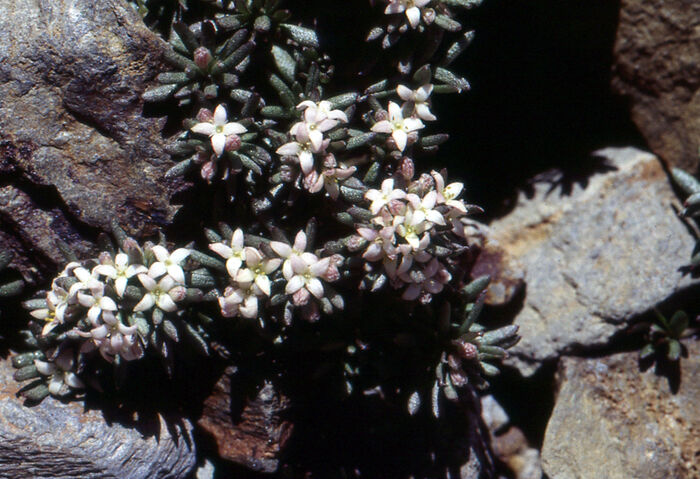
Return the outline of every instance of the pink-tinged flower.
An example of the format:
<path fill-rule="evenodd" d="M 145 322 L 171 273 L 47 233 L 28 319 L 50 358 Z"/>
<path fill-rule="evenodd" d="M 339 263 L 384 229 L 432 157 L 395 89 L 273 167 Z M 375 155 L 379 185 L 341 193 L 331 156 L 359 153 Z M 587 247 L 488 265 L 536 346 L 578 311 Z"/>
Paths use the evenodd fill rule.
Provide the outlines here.
<path fill-rule="evenodd" d="M 209 248 L 223 258 L 227 259 L 226 266 L 228 272 L 231 278 L 235 280 L 239 270 L 245 259 L 244 234 L 240 228 L 237 228 L 233 233 L 231 240 L 230 247 L 222 243 L 214 243 L 209 245 Z"/>
<path fill-rule="evenodd" d="M 265 259 L 261 253 L 254 248 L 249 247 L 245 249 L 246 261 L 246 268 L 239 270 L 235 280 L 240 283 L 254 283 L 268 297 L 271 293 L 271 283 L 268 275 L 275 271 L 283 261 L 277 258 Z"/>
<path fill-rule="evenodd" d="M 180 248 L 170 253 L 164 246 L 156 245 L 150 249 L 158 260 L 152 264 L 148 270 L 148 275 L 153 278 L 157 278 L 167 273 L 171 277 L 179 284 L 184 284 L 185 280 L 184 272 L 180 264 L 189 256 L 190 252 L 187 248 Z"/>
<path fill-rule="evenodd" d="M 365 193 L 365 198 L 371 201 L 370 210 L 372 213 L 376 215 L 382 207 L 392 201 L 406 198 L 406 191 L 399 189 L 394 189 L 394 180 L 390 178 L 383 181 L 381 186 L 381 190 L 371 189 Z"/>
<path fill-rule="evenodd" d="M 223 105 L 218 105 L 211 120 L 212 121 L 196 123 L 191 129 L 195 133 L 207 135 L 209 136 L 213 148 L 217 156 L 221 156 L 225 149 L 228 137 L 244 133 L 248 130 L 240 123 L 232 122 L 227 122 L 227 111 Z"/>
<path fill-rule="evenodd" d="M 301 123 L 296 125 L 293 133 L 297 140 L 285 144 L 279 147 L 276 151 L 277 154 L 284 156 L 296 156 L 300 164 L 302 171 L 305 175 L 309 174 L 313 169 L 314 165 L 314 154 L 323 154 L 330 141 L 329 139 L 323 139 L 320 145 L 316 146 L 312 143 L 310 136 L 311 133 L 307 125 Z"/>
<path fill-rule="evenodd" d="M 438 225 L 446 225 L 443 215 L 438 211 L 434 209 L 436 205 L 438 196 L 437 191 L 430 191 L 422 198 L 415 194 L 407 194 L 407 199 L 414 212 L 413 215 L 413 221 L 415 225 L 426 220 Z"/>
<path fill-rule="evenodd" d="M 175 312 L 178 308 L 175 302 L 184 299 L 186 291 L 184 287 L 177 285 L 175 280 L 169 275 L 164 276 L 157 284 L 153 278 L 146 274 L 139 274 L 138 277 L 143 286 L 146 290 L 146 292 L 140 301 L 134 308 L 134 312 L 145 311 L 150 309 L 155 306 L 164 311 L 169 312 Z"/>
<path fill-rule="evenodd" d="M 420 119 L 414 118 L 404 118 L 401 108 L 397 103 L 389 102 L 388 110 L 389 116 L 389 120 L 383 120 L 376 123 L 372 126 L 371 130 L 377 132 L 391 134 L 395 142 L 398 149 L 403 152 L 406 146 L 408 138 L 408 134 L 414 131 L 421 129 L 425 126 Z"/>
<path fill-rule="evenodd" d="M 330 262 L 331 258 L 318 259 L 315 255 L 311 255 L 304 258 L 297 256 L 292 256 L 290 260 L 292 273 L 287 279 L 287 284 L 285 289 L 285 293 L 293 295 L 293 302 L 298 305 L 302 305 L 307 303 L 309 299 L 309 292 L 318 299 L 324 298 L 324 290 L 323 285 L 319 278 L 326 278 L 331 267 Z"/>
<path fill-rule="evenodd" d="M 467 210 L 466 206 L 462 200 L 457 199 L 463 191 L 463 184 L 458 182 L 451 183 L 445 188 L 445 181 L 442 175 L 436 171 L 432 171 L 431 173 L 435 181 L 436 186 L 437 198 L 439 204 L 445 204 L 453 208 L 458 212 L 462 214 L 466 214 Z"/>
<path fill-rule="evenodd" d="M 395 14 L 404 12 L 412 28 L 416 28 L 420 22 L 421 14 L 421 8 L 427 5 L 432 0 L 390 0 L 389 4 L 385 10 L 385 14 Z"/>
<path fill-rule="evenodd" d="M 426 248 L 430 242 L 430 236 L 426 231 L 428 227 L 424 220 L 424 215 L 417 213 L 411 208 L 407 208 L 404 216 L 396 216 L 394 219 L 394 225 L 396 229 L 396 233 L 400 236 L 415 250 L 421 250 Z"/>
<path fill-rule="evenodd" d="M 305 252 L 307 245 L 307 239 L 304 231 L 299 231 L 295 237 L 294 243 L 292 247 L 289 244 L 277 241 L 271 241 L 270 246 L 281 258 L 285 259 L 282 270 L 285 278 L 288 279 L 293 275 L 291 261 L 292 257 L 299 257 L 306 258 L 307 261 L 312 261 L 317 258 L 313 253 Z"/>
<path fill-rule="evenodd" d="M 308 133 L 309 140 L 314 148 L 318 150 L 322 148 L 324 139 L 322 134 L 332 129 L 341 121 L 347 122 L 347 117 L 344 112 L 337 110 L 330 110 L 330 103 L 326 101 L 321 102 L 317 104 L 310 101 L 305 101 L 298 105 L 298 109 L 305 108 L 303 115 L 303 121 L 299 122 L 292 126 L 290 133 L 298 138 L 300 128 L 306 128 Z"/>
<path fill-rule="evenodd" d="M 305 118 L 308 111 L 312 110 L 313 118 L 327 118 L 332 120 L 336 120 L 340 122 L 347 123 L 348 119 L 345 113 L 339 109 L 332 110 L 332 104 L 328 101 L 321 101 L 317 103 L 307 100 L 300 103 L 297 107 L 297 109 L 305 109 Z"/>
<path fill-rule="evenodd" d="M 430 106 L 428 101 L 433 89 L 433 84 L 428 84 L 422 86 L 415 90 L 413 90 L 403 85 L 398 85 L 397 92 L 400 98 L 406 102 L 402 107 L 412 107 L 419 118 L 428 121 L 434 121 L 438 118 L 430 111 Z"/>
<path fill-rule="evenodd" d="M 352 176 L 356 172 L 357 168 L 353 166 L 348 168 L 344 168 L 333 167 L 325 169 L 320 175 L 315 175 L 316 177 L 308 189 L 310 193 L 316 193 L 325 188 L 331 198 L 335 200 L 339 197 L 340 191 L 339 182 L 344 180 Z M 315 171 L 310 174 L 314 176 Z"/>
<path fill-rule="evenodd" d="M 369 243 L 367 248 L 363 254 L 363 258 L 371 262 L 378 261 L 386 257 L 390 258 L 394 258 L 397 253 L 395 245 L 396 241 L 395 234 L 395 229 L 391 226 L 387 226 L 377 231 L 371 228 L 361 227 L 357 229 L 358 234 Z"/>
<path fill-rule="evenodd" d="M 129 279 L 138 274 L 145 273 L 149 270 L 144 266 L 139 264 L 130 265 L 128 255 L 124 253 L 118 253 L 115 257 L 113 263 L 110 255 L 106 256 L 104 262 L 92 270 L 98 274 L 107 277 L 113 280 L 116 293 L 119 297 L 123 296 Z"/>
<path fill-rule="evenodd" d="M 81 352 L 86 352 L 98 348 L 101 354 L 107 361 L 112 362 L 117 355 L 126 360 L 134 360 L 143 357 L 143 350 L 137 334 L 137 326 L 126 326 L 122 321 L 121 314 L 114 314 L 111 312 L 105 312 L 102 317 L 103 323 L 94 325 L 96 326 L 88 332 L 78 331 L 79 336 L 92 339 L 81 348 Z"/>
<path fill-rule="evenodd" d="M 402 296 L 403 299 L 410 301 L 417 299 L 422 293 L 431 294 L 436 294 L 440 292 L 444 289 L 444 285 L 450 281 L 451 275 L 443 265 L 434 257 L 422 270 L 424 280 L 419 283 L 413 282 L 409 274 L 405 272 L 401 277 L 402 280 L 409 284 Z"/>
<path fill-rule="evenodd" d="M 93 269 L 92 273 L 77 263 L 73 262 L 68 265 L 64 271 L 69 275 L 72 275 L 79 280 L 71 286 L 67 295 L 71 298 L 74 298 L 78 291 L 95 288 L 102 284 L 97 278 L 97 274 Z"/>
<path fill-rule="evenodd" d="M 76 389 L 80 389 L 84 387 L 83 383 L 72 370 L 74 365 L 73 353 L 69 350 L 64 350 L 53 362 L 49 362 L 38 360 L 34 360 L 34 364 L 41 375 L 50 377 L 48 388 L 50 393 L 55 396 L 65 396 L 71 392 L 71 388 Z"/>
<path fill-rule="evenodd" d="M 100 315 L 103 311 L 108 312 L 113 312 L 117 310 L 117 305 L 112 298 L 104 295 L 104 283 L 100 287 L 91 289 L 90 294 L 86 294 L 81 291 L 77 292 L 77 297 L 80 304 L 84 307 L 88 308 L 87 316 L 91 323 L 97 324 Z"/>

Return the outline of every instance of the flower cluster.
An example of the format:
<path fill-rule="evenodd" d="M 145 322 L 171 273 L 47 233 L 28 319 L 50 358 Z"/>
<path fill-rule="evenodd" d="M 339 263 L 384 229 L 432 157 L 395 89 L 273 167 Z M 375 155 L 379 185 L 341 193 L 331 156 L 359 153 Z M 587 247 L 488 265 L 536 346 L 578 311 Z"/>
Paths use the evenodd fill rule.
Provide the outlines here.
<path fill-rule="evenodd" d="M 348 118 L 342 110 L 332 109 L 331 103 L 327 101 L 315 102 L 308 100 L 297 105 L 297 110 L 303 110 L 302 121 L 295 123 L 288 133 L 295 139 L 279 147 L 275 152 L 285 157 L 291 157 L 299 164 L 303 177 L 303 185 L 310 192 L 315 193 L 325 189 L 333 199 L 337 199 L 339 193 L 338 182 L 349 178 L 356 171 L 355 167 L 344 167 L 337 164 L 335 156 L 327 151 L 330 141 L 324 134 L 328 133 L 342 123 L 348 123 Z M 317 171 L 316 158 L 321 159 L 321 172 Z"/>
<path fill-rule="evenodd" d="M 453 242 L 447 236 L 464 237 L 465 226 L 462 221 L 468 212 L 467 206 L 459 197 L 463 188 L 462 183 L 452 183 L 445 187 L 444 176 L 434 170 L 431 177 L 424 175 L 418 180 L 407 184 L 403 187 L 396 187 L 397 179 L 390 178 L 383 181 L 380 190 L 370 189 L 364 197 L 371 202 L 369 209 L 373 216 L 368 224 L 361 225 L 356 229 L 360 239 L 356 243 L 367 245 L 362 257 L 369 262 L 381 262 L 384 272 L 396 289 L 406 286 L 402 297 L 407 300 L 413 300 L 420 297 L 422 302 L 429 302 L 432 294 L 438 294 L 452 278 L 446 266 L 438 257 L 437 250 L 442 249 L 441 257 L 449 256 L 452 252 L 450 247 Z"/>
<path fill-rule="evenodd" d="M 304 318 L 312 320 L 318 319 L 318 306 L 312 297 L 319 301 L 324 300 L 324 287 L 322 281 L 333 282 L 339 278 L 338 265 L 343 259 L 341 255 L 336 255 L 320 258 L 314 253 L 307 251 L 307 236 L 302 230 L 297 234 L 293 245 L 278 241 L 272 241 L 258 247 L 246 246 L 244 232 L 239 228 L 234 231 L 229 244 L 222 242 L 210 243 L 209 248 L 225 260 L 229 283 L 218 300 L 223 317 L 259 318 L 263 322 L 262 305 L 269 306 L 271 297 L 282 298 L 287 295 L 291 298 L 291 305 L 304 307 Z"/>
<path fill-rule="evenodd" d="M 33 374 L 44 376 L 48 382 L 47 394 L 66 395 L 65 385 L 75 389 L 80 382 L 74 374 L 77 367 L 73 353 L 67 351 L 75 351 L 81 359 L 96 351 L 108 362 L 137 360 L 143 357 L 147 349 L 152 346 L 165 358 L 169 355 L 169 342 L 178 340 L 178 329 L 187 329 L 192 332 L 193 328 L 184 325 L 179 317 L 183 309 L 181 303 L 196 291 L 185 288 L 186 276 L 183 266 L 191 251 L 184 248 L 169 251 L 165 246 L 148 243 L 143 247 L 125 235 L 120 250 L 102 252 L 97 259 L 80 262 L 70 262 L 51 283 L 51 289 L 40 298 L 24 302 L 33 318 L 41 323 L 34 331 L 34 343 L 43 356 L 35 360 Z"/>

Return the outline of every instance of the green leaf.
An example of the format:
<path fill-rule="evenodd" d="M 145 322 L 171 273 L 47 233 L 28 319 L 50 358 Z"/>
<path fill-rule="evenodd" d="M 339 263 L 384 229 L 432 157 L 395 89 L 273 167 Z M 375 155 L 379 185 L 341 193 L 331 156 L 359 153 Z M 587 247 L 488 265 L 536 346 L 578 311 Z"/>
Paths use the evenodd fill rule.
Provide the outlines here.
<path fill-rule="evenodd" d="M 668 323 L 668 327 L 671 337 L 679 339 L 688 326 L 689 324 L 689 318 L 687 314 L 683 311 L 679 310 L 672 316 Z"/>
<path fill-rule="evenodd" d="M 644 346 L 640 352 L 640 358 L 644 359 L 649 357 L 655 354 L 655 349 L 654 344 L 650 343 Z"/>
<path fill-rule="evenodd" d="M 473 40 L 475 36 L 475 31 L 469 31 L 464 33 L 461 38 L 452 44 L 447 51 L 444 59 L 442 63 L 443 65 L 448 66 L 458 58 L 466 49 L 470 45 Z"/>
<path fill-rule="evenodd" d="M 469 83 L 467 80 L 456 75 L 452 72 L 442 67 L 437 67 L 435 73 L 435 78 L 440 81 L 445 83 L 450 86 L 456 89 L 460 93 L 463 91 L 471 89 Z"/>
<path fill-rule="evenodd" d="M 455 32 L 459 31 L 462 27 L 458 21 L 454 20 L 448 16 L 443 14 L 439 14 L 435 19 L 435 24 L 443 29 L 451 32 Z"/>
<path fill-rule="evenodd" d="M 180 86 L 177 84 L 168 84 L 161 86 L 150 88 L 142 94 L 142 99 L 147 102 L 159 102 L 164 101 L 171 97 L 174 93 Z"/>
<path fill-rule="evenodd" d="M 461 293 L 464 297 L 466 301 L 471 302 L 477 299 L 478 295 L 487 288 L 490 282 L 490 275 L 484 275 L 475 279 L 468 284 L 462 288 Z"/>
<path fill-rule="evenodd" d="M 315 31 L 304 27 L 290 24 L 281 24 L 280 26 L 289 36 L 293 40 L 303 46 L 314 48 L 319 48 L 319 41 Z"/>
<path fill-rule="evenodd" d="M 271 74 L 269 78 L 269 82 L 271 85 L 277 92 L 284 106 L 289 109 L 292 109 L 296 107 L 296 99 L 294 94 L 284 81 L 275 74 Z"/>
<path fill-rule="evenodd" d="M 461 8 L 469 9 L 474 8 L 480 5 L 484 0 L 441 0 L 441 2 L 447 5 L 452 6 L 463 7 Z"/>
<path fill-rule="evenodd" d="M 369 133 L 364 133 L 360 135 L 352 137 L 347 140 L 346 150 L 352 150 L 368 144 L 378 135 L 373 132 L 367 132 Z"/>
<path fill-rule="evenodd" d="M 700 182 L 690 174 L 678 168 L 673 168 L 671 171 L 671 175 L 676 183 L 687 195 L 691 195 L 696 193 L 700 193 Z"/>
<path fill-rule="evenodd" d="M 491 377 L 498 375 L 500 371 L 497 367 L 490 364 L 482 361 L 480 364 L 485 375 Z"/>
<path fill-rule="evenodd" d="M 668 342 L 668 353 L 667 358 L 672 361 L 677 361 L 681 356 L 682 351 L 681 344 L 678 340 L 673 339 Z"/>
<path fill-rule="evenodd" d="M 355 92 L 351 92 L 335 96 L 328 99 L 333 109 L 345 109 L 356 101 L 359 95 Z"/>
<path fill-rule="evenodd" d="M 293 58 L 287 51 L 276 45 L 273 45 L 271 51 L 275 64 L 283 78 L 290 83 L 294 82 L 296 74 L 296 62 Z"/>
<path fill-rule="evenodd" d="M 165 177 L 167 179 L 169 179 L 177 177 L 182 176 L 189 172 L 196 165 L 192 159 L 187 159 L 178 163 L 172 167 L 166 172 Z"/>
<path fill-rule="evenodd" d="M 189 52 L 192 53 L 200 46 L 194 34 L 188 27 L 185 23 L 178 21 L 173 23 L 172 27 L 175 32 Z"/>
<path fill-rule="evenodd" d="M 0 286 L 0 297 L 6 297 L 13 296 L 19 294 L 22 290 L 24 286 L 24 282 L 20 279 L 21 280 L 17 280 L 1 285 Z"/>

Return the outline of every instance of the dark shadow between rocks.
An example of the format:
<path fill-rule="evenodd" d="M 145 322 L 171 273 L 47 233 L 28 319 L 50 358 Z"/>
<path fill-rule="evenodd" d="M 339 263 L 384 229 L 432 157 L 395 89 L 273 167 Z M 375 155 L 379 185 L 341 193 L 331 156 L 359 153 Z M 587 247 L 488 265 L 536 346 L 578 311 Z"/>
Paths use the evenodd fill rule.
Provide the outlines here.
<path fill-rule="evenodd" d="M 531 446 L 540 449 L 543 443 L 545 431 L 554 407 L 556 390 L 555 374 L 558 366 L 558 360 L 544 362 L 533 376 L 524 378 L 516 368 L 500 367 L 501 372 L 498 376 L 489 379 L 490 385 L 489 391 L 508 414 L 510 420 L 510 424 L 522 430 Z"/>

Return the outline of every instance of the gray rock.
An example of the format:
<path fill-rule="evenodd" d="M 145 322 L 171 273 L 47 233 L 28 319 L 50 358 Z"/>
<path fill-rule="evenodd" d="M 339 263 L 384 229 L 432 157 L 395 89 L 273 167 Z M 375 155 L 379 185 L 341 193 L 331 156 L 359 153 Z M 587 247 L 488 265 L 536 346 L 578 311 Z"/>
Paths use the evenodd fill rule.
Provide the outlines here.
<path fill-rule="evenodd" d="M 492 395 L 486 395 L 481 398 L 482 412 L 482 418 L 490 433 L 493 452 L 503 466 L 507 466 L 508 472 L 507 477 L 513 477 L 517 479 L 541 479 L 543 474 L 541 463 L 540 454 L 538 450 L 530 446 L 523 432 L 518 428 L 510 424 L 510 420 L 506 412 Z"/>
<path fill-rule="evenodd" d="M 513 322 L 520 326 L 521 342 L 513 348 L 506 363 L 517 367 L 525 375 L 533 374 L 541 362 L 570 352 L 603 345 L 631 319 L 645 312 L 670 296 L 691 286 L 695 282 L 680 270 L 689 260 L 695 242 L 671 207 L 675 197 L 659 161 L 653 155 L 631 148 L 617 149 L 609 148 L 599 152 L 615 170 L 592 175 L 586 187 L 576 185 L 570 195 L 563 195 L 546 183 L 537 184 L 532 199 L 522 194 L 514 211 L 491 225 L 491 235 L 507 253 L 525 266 L 526 293 L 523 307 Z"/>
<path fill-rule="evenodd" d="M 700 87 L 700 37 L 697 33 L 700 3 L 692 0 L 622 0 L 614 52 L 613 78 L 612 85 L 615 90 L 626 97 L 630 105 L 632 119 L 642 133 L 653 152 L 673 165 L 693 170 L 698 168 L 698 148 L 700 144 L 700 98 L 698 91 Z"/>
<path fill-rule="evenodd" d="M 638 352 L 624 353 L 598 359 L 563 358 L 559 370 L 559 392 L 552 416 L 547 427 L 542 453 L 543 467 L 549 477 L 559 479 L 666 479 L 670 478 L 687 479 L 700 477 L 700 462 L 697 455 L 700 448 L 700 384 L 697 379 L 700 375 L 700 342 L 687 342 L 689 356 L 681 360 L 681 382 L 677 393 L 671 393 L 667 378 L 655 374 L 653 368 L 642 373 L 638 364 Z"/>
<path fill-rule="evenodd" d="M 13 369 L 9 361 L 0 361 L 0 479 L 30 478 L 45 479 L 79 478 L 84 479 L 151 479 L 155 478 L 170 479 L 187 478 L 194 468 L 196 461 L 191 425 L 185 418 L 167 422 L 159 416 L 159 424 L 148 425 L 152 432 L 144 436 L 136 427 L 128 427 L 115 422 L 108 424 L 100 410 L 85 410 L 81 402 L 63 403 L 49 397 L 37 406 L 27 407 L 16 396 L 19 387 L 12 377 Z"/>
<path fill-rule="evenodd" d="M 169 204 L 169 193 L 162 177 L 170 165 L 161 134 L 162 120 L 144 117 L 140 95 L 159 72 L 164 42 L 146 28 L 134 10 L 124 0 L 46 0 L 26 1 L 0 0 L 0 174 L 13 190 L 0 192 L 0 215 L 3 245 L 13 247 L 22 242 L 26 248 L 17 250 L 17 265 L 29 279 L 33 276 L 27 265 L 61 261 L 54 240 L 60 239 L 79 250 L 85 250 L 85 237 L 95 234 L 96 228 L 107 229 L 114 217 L 133 234 L 152 233 L 157 226 L 167 224 L 177 209 Z M 9 196 L 22 196 L 22 208 L 8 208 Z"/>

